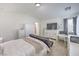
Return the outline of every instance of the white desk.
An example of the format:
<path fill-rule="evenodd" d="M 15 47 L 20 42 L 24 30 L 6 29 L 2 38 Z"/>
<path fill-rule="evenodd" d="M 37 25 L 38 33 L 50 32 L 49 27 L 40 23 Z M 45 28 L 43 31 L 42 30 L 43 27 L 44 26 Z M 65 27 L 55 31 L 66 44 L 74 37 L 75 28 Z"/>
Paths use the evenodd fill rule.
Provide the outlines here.
<path fill-rule="evenodd" d="M 68 36 L 64 34 L 59 34 L 58 36 L 58 40 L 63 40 L 66 47 L 68 47 Z"/>
<path fill-rule="evenodd" d="M 64 34 L 59 34 L 58 36 L 58 40 L 62 40 L 67 41 L 68 36 Z"/>

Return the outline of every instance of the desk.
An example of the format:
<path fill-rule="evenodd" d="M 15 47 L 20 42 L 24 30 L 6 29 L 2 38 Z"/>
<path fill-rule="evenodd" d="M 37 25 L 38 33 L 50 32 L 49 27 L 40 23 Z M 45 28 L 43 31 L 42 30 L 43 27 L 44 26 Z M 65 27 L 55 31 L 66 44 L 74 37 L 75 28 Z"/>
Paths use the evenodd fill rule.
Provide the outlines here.
<path fill-rule="evenodd" d="M 64 34 L 59 34 L 58 36 L 58 40 L 62 40 L 67 41 L 68 36 Z"/>
<path fill-rule="evenodd" d="M 58 40 L 63 40 L 66 47 L 67 47 L 68 41 L 68 36 L 64 34 L 59 34 L 58 36 Z"/>

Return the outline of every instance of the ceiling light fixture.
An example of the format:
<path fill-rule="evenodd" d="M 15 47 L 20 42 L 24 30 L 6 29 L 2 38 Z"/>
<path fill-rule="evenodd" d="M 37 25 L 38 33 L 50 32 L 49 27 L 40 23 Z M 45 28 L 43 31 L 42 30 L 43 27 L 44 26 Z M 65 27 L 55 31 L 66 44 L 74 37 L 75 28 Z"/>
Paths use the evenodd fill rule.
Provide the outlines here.
<path fill-rule="evenodd" d="M 40 6 L 40 3 L 35 3 L 35 6 L 38 6 L 36 7 Z"/>

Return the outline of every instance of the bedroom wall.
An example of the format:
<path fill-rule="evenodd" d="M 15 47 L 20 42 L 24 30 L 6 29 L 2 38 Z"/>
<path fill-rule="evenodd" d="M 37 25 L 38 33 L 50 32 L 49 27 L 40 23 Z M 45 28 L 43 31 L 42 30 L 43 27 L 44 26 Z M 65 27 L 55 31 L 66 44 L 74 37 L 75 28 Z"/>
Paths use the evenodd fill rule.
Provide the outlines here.
<path fill-rule="evenodd" d="M 35 18 L 33 18 L 33 17 L 26 14 L 21 13 L 23 14 L 14 12 L 9 12 L 5 11 L 5 12 L 0 11 L 0 37 L 3 37 L 4 42 L 5 41 L 12 40 L 17 38 L 17 30 L 23 26 L 23 24 L 29 24 L 27 23 L 32 24 L 36 23 L 34 22 L 39 22 L 39 20 Z"/>
<path fill-rule="evenodd" d="M 48 36 L 52 36 L 52 37 L 56 35 L 57 35 L 58 31 L 59 30 L 61 30 L 62 32 L 63 28 L 63 19 L 61 18 L 55 18 L 51 19 L 41 20 L 41 35 L 45 36 L 43 35 Z M 58 28 L 57 30 L 46 30 L 46 24 L 49 23 L 57 23 L 58 25 L 57 29 Z"/>
<path fill-rule="evenodd" d="M 78 16 L 78 18 L 77 18 L 77 30 L 76 31 L 77 31 L 77 35 L 79 36 L 79 14 L 73 14 L 69 16 L 59 17 L 58 18 L 46 19 L 46 20 L 41 20 L 41 34 L 43 36 L 48 34 L 48 36 L 51 34 L 53 37 L 56 33 L 58 33 L 58 31 L 63 31 L 64 30 L 64 26 L 63 26 L 64 23 L 63 23 L 63 18 L 70 18 L 74 16 Z M 46 25 L 47 23 L 56 23 L 57 22 L 58 25 L 58 30 L 48 30 L 47 32 L 48 32 L 48 33 L 45 33 Z M 49 32 L 50 34 L 48 34 Z M 45 34 L 44 34 L 45 33 Z"/>

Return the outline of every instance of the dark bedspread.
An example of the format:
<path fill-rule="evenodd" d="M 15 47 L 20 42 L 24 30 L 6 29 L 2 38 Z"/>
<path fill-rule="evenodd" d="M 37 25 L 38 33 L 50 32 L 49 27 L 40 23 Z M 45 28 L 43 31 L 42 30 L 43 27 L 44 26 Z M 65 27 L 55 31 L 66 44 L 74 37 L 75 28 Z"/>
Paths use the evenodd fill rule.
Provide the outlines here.
<path fill-rule="evenodd" d="M 49 48 L 53 46 L 53 42 L 49 40 L 49 38 L 36 35 L 32 34 L 28 35 L 33 38 L 37 39 L 44 42 Z"/>

